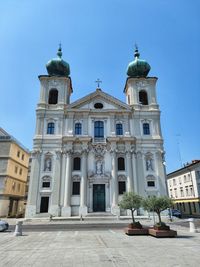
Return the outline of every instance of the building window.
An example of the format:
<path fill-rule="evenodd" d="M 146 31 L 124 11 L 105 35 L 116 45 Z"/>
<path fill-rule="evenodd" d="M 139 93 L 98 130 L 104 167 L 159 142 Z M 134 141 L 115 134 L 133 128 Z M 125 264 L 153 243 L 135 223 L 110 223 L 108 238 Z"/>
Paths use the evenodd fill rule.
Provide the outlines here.
<path fill-rule="evenodd" d="M 177 198 L 177 189 L 175 187 L 174 191 L 175 195 L 175 198 Z"/>
<path fill-rule="evenodd" d="M 183 188 L 180 188 L 180 193 L 181 197 L 185 197 L 184 196 Z"/>
<path fill-rule="evenodd" d="M 186 183 L 187 182 L 186 175 L 184 175 L 184 182 Z"/>
<path fill-rule="evenodd" d="M 125 191 L 126 193 L 126 182 L 124 181 L 119 181 L 118 184 L 119 195 L 122 195 Z"/>
<path fill-rule="evenodd" d="M 123 135 L 123 127 L 122 123 L 117 123 L 116 126 L 116 135 Z"/>
<path fill-rule="evenodd" d="M 79 157 L 75 157 L 73 163 L 73 170 L 81 170 L 81 159 Z"/>
<path fill-rule="evenodd" d="M 24 160 L 24 154 L 22 154 L 22 158 L 20 159 Z"/>
<path fill-rule="evenodd" d="M 143 123 L 143 134 L 146 135 L 150 135 L 150 130 L 149 123 Z"/>
<path fill-rule="evenodd" d="M 103 121 L 95 121 L 94 126 L 94 137 L 101 138 L 105 137 L 104 136 L 104 125 Z"/>
<path fill-rule="evenodd" d="M 128 95 L 128 103 L 130 106 L 130 95 Z"/>
<path fill-rule="evenodd" d="M 170 197 L 173 198 L 172 188 L 171 190 L 170 188 Z"/>
<path fill-rule="evenodd" d="M 20 168 L 19 174 L 22 175 L 22 168 Z"/>
<path fill-rule="evenodd" d="M 19 182 L 17 188 L 19 193 L 20 190 L 21 184 L 20 186 Z"/>
<path fill-rule="evenodd" d="M 194 194 L 194 192 L 193 187 L 190 187 L 190 196 L 193 196 Z"/>
<path fill-rule="evenodd" d="M 72 191 L 72 195 L 80 195 L 80 182 L 73 182 Z"/>
<path fill-rule="evenodd" d="M 52 89 L 51 91 L 50 89 L 48 103 L 51 104 L 57 104 L 58 100 L 58 90 L 56 89 Z"/>
<path fill-rule="evenodd" d="M 125 169 L 125 161 L 123 157 L 119 157 L 118 160 L 118 170 L 120 171 L 124 171 Z"/>
<path fill-rule="evenodd" d="M 16 182 L 13 182 L 12 185 L 12 190 L 15 190 L 16 184 Z"/>
<path fill-rule="evenodd" d="M 47 130 L 47 134 L 54 134 L 55 128 L 55 124 L 51 122 L 52 123 L 48 123 Z"/>
<path fill-rule="evenodd" d="M 42 183 L 42 187 L 45 188 L 50 188 L 50 181 L 45 181 Z"/>
<path fill-rule="evenodd" d="M 16 166 L 15 166 L 15 171 L 16 175 L 18 171 L 18 167 Z"/>
<path fill-rule="evenodd" d="M 17 152 L 17 157 L 20 157 L 20 151 Z"/>
<path fill-rule="evenodd" d="M 103 108 L 103 104 L 101 103 L 95 103 L 94 106 L 95 109 L 102 109 Z"/>
<path fill-rule="evenodd" d="M 75 135 L 81 135 L 82 133 L 82 127 L 81 123 L 75 123 Z"/>
<path fill-rule="evenodd" d="M 155 187 L 155 181 L 147 181 L 147 186 L 150 187 Z"/>
<path fill-rule="evenodd" d="M 148 105 L 148 99 L 147 92 L 143 90 L 139 92 L 139 100 L 140 104 L 144 105 Z"/>
<path fill-rule="evenodd" d="M 195 214 L 196 212 L 196 206 L 194 201 L 193 203 L 193 208 Z"/>
<path fill-rule="evenodd" d="M 173 179 L 173 184 L 175 187 L 176 183 L 176 179 Z"/>
<path fill-rule="evenodd" d="M 186 196 L 189 196 L 188 187 L 186 187 Z"/>

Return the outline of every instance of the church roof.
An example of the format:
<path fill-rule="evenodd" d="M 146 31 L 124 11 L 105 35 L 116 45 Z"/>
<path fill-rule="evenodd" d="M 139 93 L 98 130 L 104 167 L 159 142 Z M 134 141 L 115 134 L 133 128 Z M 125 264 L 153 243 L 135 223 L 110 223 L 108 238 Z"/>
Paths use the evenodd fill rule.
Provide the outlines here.
<path fill-rule="evenodd" d="M 125 103 L 118 99 L 114 97 L 107 93 L 106 93 L 99 88 L 97 88 L 96 91 L 93 92 L 89 94 L 84 97 L 79 99 L 76 101 L 72 103 L 67 106 L 68 109 L 73 108 L 77 109 L 81 107 L 82 106 L 87 103 L 95 100 L 96 99 L 101 99 L 107 102 L 108 103 L 113 104 L 116 108 L 126 110 L 131 111 L 131 107 Z"/>

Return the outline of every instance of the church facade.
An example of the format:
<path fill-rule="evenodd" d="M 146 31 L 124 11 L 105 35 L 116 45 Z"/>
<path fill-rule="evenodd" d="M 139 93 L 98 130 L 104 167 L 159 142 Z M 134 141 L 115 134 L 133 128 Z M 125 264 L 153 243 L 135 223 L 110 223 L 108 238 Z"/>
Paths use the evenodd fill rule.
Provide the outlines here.
<path fill-rule="evenodd" d="M 69 64 L 62 59 L 62 52 L 60 47 L 56 58 L 51 60 L 47 63 L 48 75 L 39 75 L 41 87 L 39 100 L 36 111 L 36 129 L 33 144 L 31 172 L 26 217 L 30 218 L 48 215 L 67 217 L 78 215 L 83 216 L 93 212 L 106 212 L 116 215 L 123 214 L 118 205 L 123 193 L 132 191 L 142 196 L 157 195 L 166 195 L 165 168 L 163 164 L 164 153 L 160 122 L 160 112 L 156 97 L 156 87 L 157 77 L 147 77 L 150 67 L 146 61 L 140 59 L 138 49 L 136 48 L 134 61 L 128 65 L 127 78 L 124 91 L 127 102 L 123 102 L 104 92 L 98 86 L 95 91 L 72 103 L 70 101 L 70 96 L 73 92 L 70 74 Z"/>

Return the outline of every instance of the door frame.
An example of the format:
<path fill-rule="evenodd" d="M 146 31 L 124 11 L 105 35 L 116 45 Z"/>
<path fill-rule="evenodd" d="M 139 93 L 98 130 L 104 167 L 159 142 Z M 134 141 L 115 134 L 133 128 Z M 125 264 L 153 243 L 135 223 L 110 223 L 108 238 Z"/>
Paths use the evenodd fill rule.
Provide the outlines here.
<path fill-rule="evenodd" d="M 92 201 L 92 208 L 93 212 L 106 212 L 106 184 L 102 183 L 97 183 L 99 184 L 93 184 L 92 188 L 93 190 L 93 195 L 92 193 L 93 198 Z M 100 186 L 98 185 L 103 186 L 104 190 L 104 210 L 100 211 L 94 211 L 94 191 L 95 193 L 94 187 Z"/>

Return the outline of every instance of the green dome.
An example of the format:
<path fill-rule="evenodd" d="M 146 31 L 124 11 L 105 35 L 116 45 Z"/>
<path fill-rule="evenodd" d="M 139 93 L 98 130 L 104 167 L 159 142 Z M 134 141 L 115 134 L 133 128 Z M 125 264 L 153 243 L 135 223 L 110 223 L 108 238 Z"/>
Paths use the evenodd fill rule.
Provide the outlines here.
<path fill-rule="evenodd" d="M 141 77 L 147 77 L 148 74 L 151 68 L 149 64 L 144 60 L 139 59 L 140 53 L 139 55 L 138 48 L 136 47 L 134 55 L 135 57 L 134 61 L 130 62 L 127 69 L 127 75 L 132 78 Z"/>
<path fill-rule="evenodd" d="M 63 76 L 68 77 L 70 74 L 70 68 L 69 64 L 62 59 L 62 50 L 60 45 L 57 54 L 58 57 L 50 60 L 46 65 L 47 71 L 50 76 Z"/>

